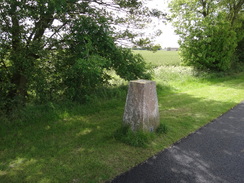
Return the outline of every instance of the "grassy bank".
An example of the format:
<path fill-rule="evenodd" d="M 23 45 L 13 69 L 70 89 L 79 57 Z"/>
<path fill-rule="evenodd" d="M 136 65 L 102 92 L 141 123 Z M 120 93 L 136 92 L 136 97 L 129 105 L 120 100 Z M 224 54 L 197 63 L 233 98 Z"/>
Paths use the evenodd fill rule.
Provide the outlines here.
<path fill-rule="evenodd" d="M 127 170 L 184 137 L 193 132 L 230 109 L 244 99 L 244 73 L 235 74 L 227 76 L 210 75 L 195 76 L 191 68 L 179 66 L 174 59 L 171 64 L 159 62 L 160 64 L 153 59 L 155 55 L 151 52 L 145 52 L 154 64 L 160 66 L 155 69 L 155 79 L 157 83 L 161 123 L 165 124 L 168 130 L 167 134 L 157 136 L 146 148 L 137 147 L 133 147 L 117 141 L 114 137 L 115 131 L 121 126 L 126 94 L 126 89 L 120 91 L 120 94 L 108 100 L 97 100 L 97 102 L 85 105 L 80 105 L 72 103 L 63 105 L 48 104 L 41 106 L 28 106 L 24 109 L 11 115 L 11 120 L 1 117 L 0 136 L 0 182 L 74 182 L 72 183 L 81 182 L 104 182 Z M 177 52 L 169 52 L 175 56 L 173 57 L 177 57 Z M 170 63 L 170 58 L 163 59 Z"/>

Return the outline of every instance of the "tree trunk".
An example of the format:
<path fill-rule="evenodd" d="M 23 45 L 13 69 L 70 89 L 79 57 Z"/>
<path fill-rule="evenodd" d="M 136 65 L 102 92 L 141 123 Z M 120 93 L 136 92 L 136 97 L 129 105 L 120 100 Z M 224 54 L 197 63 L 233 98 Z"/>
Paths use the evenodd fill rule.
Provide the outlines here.
<path fill-rule="evenodd" d="M 22 74 L 15 72 L 12 77 L 11 82 L 13 86 L 10 90 L 8 94 L 8 98 L 12 101 L 14 101 L 14 103 L 23 104 L 25 103 L 27 95 L 27 77 Z"/>

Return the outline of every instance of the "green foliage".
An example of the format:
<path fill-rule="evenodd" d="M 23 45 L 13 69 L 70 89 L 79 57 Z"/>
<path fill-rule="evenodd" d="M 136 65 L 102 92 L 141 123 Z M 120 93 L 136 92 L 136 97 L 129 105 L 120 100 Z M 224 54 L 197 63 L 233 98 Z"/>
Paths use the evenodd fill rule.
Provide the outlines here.
<path fill-rule="evenodd" d="M 173 0 L 171 4 L 172 19 L 176 28 L 176 32 L 180 37 L 180 55 L 183 62 L 187 65 L 191 65 L 200 70 L 222 71 L 226 71 L 230 69 L 233 63 L 233 59 L 238 42 L 240 41 L 243 30 L 240 29 L 242 23 L 239 21 L 241 13 L 239 7 L 235 6 L 236 3 L 243 7 L 244 2 L 240 1 L 226 2 L 228 1 L 212 1 L 206 0 L 202 1 L 196 0 L 192 1 L 184 0 Z M 231 16 L 234 12 L 235 16 Z"/>
<path fill-rule="evenodd" d="M 161 45 L 157 44 L 158 45 L 153 45 L 150 50 L 154 52 L 155 52 L 161 49 L 162 48 Z"/>
<path fill-rule="evenodd" d="M 117 58 L 113 64 L 113 66 L 117 74 L 122 78 L 126 80 L 133 80 L 137 78 L 151 79 L 151 67 L 145 62 L 143 57 L 139 54 L 134 54 L 131 49 L 129 49 L 119 48 L 118 52 L 114 54 L 115 58 L 113 59 Z"/>
<path fill-rule="evenodd" d="M 238 45 L 236 50 L 236 54 L 238 58 L 239 62 L 244 62 L 244 37 L 239 43 L 238 41 Z"/>
<path fill-rule="evenodd" d="M 189 36 L 185 37 L 184 42 L 181 43 L 180 56 L 185 64 L 194 66 L 197 69 L 203 70 L 222 71 L 230 70 L 232 58 L 237 45 L 236 34 L 233 30 L 228 22 L 222 22 L 218 19 L 214 24 L 212 19 L 205 18 L 202 22 L 197 25 L 199 26 L 195 26 L 190 27 Z M 219 19 L 222 19 L 221 16 Z"/>
<path fill-rule="evenodd" d="M 241 24 L 243 25 L 239 27 L 238 30 L 238 35 L 237 35 L 240 41 L 238 42 L 236 50 L 235 55 L 237 58 L 237 62 L 242 63 L 240 64 L 244 64 L 244 14 L 242 14 L 242 16 L 240 20 L 240 24 Z"/>
<path fill-rule="evenodd" d="M 61 78 L 64 90 L 64 95 L 68 97 L 69 99 L 77 101 L 83 101 L 98 89 L 107 84 L 111 77 L 107 71 L 110 70 L 114 70 L 122 78 L 126 80 L 131 80 L 141 78 L 150 79 L 150 74 L 143 58 L 139 55 L 133 54 L 130 49 L 121 48 L 116 46 L 112 37 L 111 37 L 107 23 L 102 17 L 87 18 L 82 16 L 79 20 L 75 21 L 70 33 L 66 35 L 66 44 L 69 49 L 63 50 L 56 55 L 59 59 L 58 63 L 60 63 L 58 72 L 61 73 Z"/>
<path fill-rule="evenodd" d="M 139 26 L 149 20 L 152 15 L 148 14 L 144 6 L 138 1 L 113 1 L 109 2 L 99 1 L 81 1 L 75 0 L 63 1 L 48 1 L 44 0 L 23 2 L 7 0 L 0 4 L 0 72 L 1 76 L 0 81 L 0 108 L 8 107 L 11 108 L 11 105 L 22 104 L 32 101 L 44 103 L 50 101 L 57 101 L 67 99 L 78 101 L 84 101 L 97 89 L 107 85 L 111 77 L 108 73 L 112 69 L 122 78 L 126 80 L 141 78 L 150 78 L 150 74 L 147 70 L 147 66 L 142 57 L 135 55 L 129 50 L 121 48 L 116 45 L 117 38 L 122 39 L 126 37 L 123 33 L 114 30 L 114 25 L 120 26 L 126 24 L 133 24 L 127 22 L 128 18 L 133 21 L 135 26 Z M 124 10 L 125 13 L 123 18 L 112 15 Z M 135 32 L 127 30 L 130 35 L 130 39 L 135 37 Z M 146 18 L 135 20 L 134 15 Z"/>

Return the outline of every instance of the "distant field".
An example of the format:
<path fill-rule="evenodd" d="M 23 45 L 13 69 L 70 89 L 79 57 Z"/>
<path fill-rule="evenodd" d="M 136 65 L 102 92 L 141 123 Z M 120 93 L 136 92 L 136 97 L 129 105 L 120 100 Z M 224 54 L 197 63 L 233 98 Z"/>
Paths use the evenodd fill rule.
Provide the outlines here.
<path fill-rule="evenodd" d="M 161 65 L 168 66 L 173 66 L 180 65 L 180 61 L 179 56 L 177 51 L 163 51 L 161 50 L 154 53 L 152 51 L 140 50 L 135 50 L 132 52 L 136 53 L 141 54 L 148 63 L 150 63 L 155 66 L 163 66 Z"/>

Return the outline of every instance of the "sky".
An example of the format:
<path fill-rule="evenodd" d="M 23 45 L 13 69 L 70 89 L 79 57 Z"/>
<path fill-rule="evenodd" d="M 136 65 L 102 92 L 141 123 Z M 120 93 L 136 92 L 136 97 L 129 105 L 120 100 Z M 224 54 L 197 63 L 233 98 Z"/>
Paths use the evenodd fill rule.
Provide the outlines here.
<path fill-rule="evenodd" d="M 149 34 L 153 32 L 155 33 L 155 30 L 159 30 L 158 29 L 162 31 L 162 33 L 159 37 L 155 38 L 154 44 L 160 44 L 162 48 L 171 47 L 179 47 L 178 40 L 179 40 L 179 36 L 178 36 L 174 33 L 174 29 L 171 23 L 167 22 L 167 24 L 162 22 L 164 20 L 155 20 L 154 24 L 151 27 L 150 25 L 148 29 L 146 32 Z M 168 3 L 172 0 L 145 0 L 145 2 L 147 2 L 146 6 L 150 7 L 148 8 L 153 8 L 161 10 L 161 11 L 166 13 L 169 12 Z"/>
<path fill-rule="evenodd" d="M 162 30 L 162 33 L 160 37 L 159 36 L 155 42 L 155 44 L 159 44 L 163 47 L 161 48 L 170 47 L 179 47 L 178 43 L 179 37 L 174 33 L 174 29 L 172 25 L 168 22 L 166 25 L 163 23 L 159 23 L 161 24 L 157 25 L 156 29 L 158 29 Z M 148 5 L 148 6 L 152 8 L 156 8 L 163 11 L 163 12 L 167 12 L 170 10 L 166 7 L 168 7 L 168 2 L 171 0 L 151 0 Z M 150 32 L 150 29 L 149 30 Z"/>
<path fill-rule="evenodd" d="M 179 40 L 179 36 L 177 36 L 174 32 L 174 30 L 171 24 L 168 23 L 167 25 L 162 25 L 160 26 L 163 33 L 158 37 L 156 42 L 154 43 L 156 44 L 160 44 L 162 48 L 169 47 L 179 47 L 178 40 Z"/>

